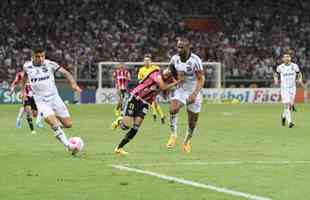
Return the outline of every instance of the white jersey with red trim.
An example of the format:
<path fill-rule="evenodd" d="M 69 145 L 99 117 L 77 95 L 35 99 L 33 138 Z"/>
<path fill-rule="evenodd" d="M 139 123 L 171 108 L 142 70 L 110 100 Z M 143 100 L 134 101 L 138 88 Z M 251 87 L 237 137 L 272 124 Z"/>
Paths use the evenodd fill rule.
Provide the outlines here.
<path fill-rule="evenodd" d="M 47 59 L 45 59 L 42 65 L 34 65 L 32 61 L 28 61 L 24 63 L 23 68 L 26 74 L 27 72 L 28 79 L 32 89 L 33 95 L 34 97 L 41 98 L 47 98 L 56 95 L 58 95 L 57 86 L 56 88 L 54 73 L 61 67 L 55 62 L 51 61 Z"/>

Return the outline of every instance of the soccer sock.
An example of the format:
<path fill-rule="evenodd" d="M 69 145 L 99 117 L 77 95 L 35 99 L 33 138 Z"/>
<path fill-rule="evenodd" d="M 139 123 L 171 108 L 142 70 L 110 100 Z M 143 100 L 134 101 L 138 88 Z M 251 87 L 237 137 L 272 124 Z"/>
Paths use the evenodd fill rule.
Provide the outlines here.
<path fill-rule="evenodd" d="M 26 114 L 27 118 L 27 120 L 30 130 L 33 131 L 34 129 L 32 120 L 31 113 L 27 112 L 27 116 Z"/>
<path fill-rule="evenodd" d="M 286 119 L 288 123 L 288 124 L 292 122 L 291 115 L 291 111 L 288 107 L 286 110 Z"/>
<path fill-rule="evenodd" d="M 165 117 L 165 116 L 159 104 L 156 104 L 155 108 L 156 108 L 157 113 L 159 114 L 161 119 Z"/>
<path fill-rule="evenodd" d="M 130 142 L 130 140 L 134 138 L 134 137 L 137 133 L 139 128 L 139 125 L 135 124 L 134 124 L 132 128 L 128 131 L 126 135 L 122 140 L 118 146 L 117 148 L 120 149 L 118 148 L 123 148 L 126 144 Z"/>
<path fill-rule="evenodd" d="M 154 102 L 152 104 L 152 115 L 156 115 L 155 116 L 157 115 L 156 110 L 156 106 Z"/>
<path fill-rule="evenodd" d="M 192 137 L 194 133 L 195 128 L 190 128 L 188 127 L 187 133 L 184 139 L 184 142 L 182 143 L 187 144 L 189 142 Z"/>
<path fill-rule="evenodd" d="M 20 121 L 23 116 L 24 112 L 24 108 L 22 106 L 19 110 L 19 112 L 17 116 L 16 121 Z"/>
<path fill-rule="evenodd" d="M 176 114 L 171 114 L 170 112 L 170 124 L 171 134 L 176 137 L 177 137 L 177 118 Z"/>
<path fill-rule="evenodd" d="M 68 147 L 69 145 L 69 143 L 65 134 L 63 130 L 60 125 L 57 125 L 53 127 L 52 128 L 54 132 L 55 137 L 63 144 L 64 144 L 65 147 Z"/>

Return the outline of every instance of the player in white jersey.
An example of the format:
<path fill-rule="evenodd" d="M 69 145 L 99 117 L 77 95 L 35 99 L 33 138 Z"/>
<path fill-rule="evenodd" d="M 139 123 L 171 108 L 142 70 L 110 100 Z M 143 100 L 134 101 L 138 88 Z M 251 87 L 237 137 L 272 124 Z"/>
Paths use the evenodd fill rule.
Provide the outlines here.
<path fill-rule="evenodd" d="M 72 126 L 72 121 L 67 108 L 63 101 L 60 97 L 55 83 L 54 73 L 57 71 L 63 74 L 64 76 L 69 82 L 73 90 L 79 93 L 81 92 L 81 90 L 75 81 L 72 76 L 68 71 L 61 67 L 56 63 L 45 58 L 45 52 L 42 48 L 37 48 L 32 51 L 32 60 L 24 63 L 23 68 L 25 75 L 22 82 L 24 87 L 27 78 L 30 83 L 35 101 L 38 108 L 43 115 L 44 120 L 48 123 L 54 132 L 55 137 L 69 150 L 74 154 L 76 150 L 71 147 L 63 130 L 62 127 L 69 128 Z"/>
<path fill-rule="evenodd" d="M 190 51 L 190 44 L 189 40 L 185 38 L 181 38 L 177 43 L 177 47 L 178 53 L 171 58 L 170 65 L 171 70 L 173 71 L 177 79 L 182 81 L 181 82 L 174 91 L 171 92 L 170 111 L 170 121 L 171 133 L 167 144 L 167 148 L 174 148 L 176 144 L 177 136 L 177 114 L 182 107 L 186 105 L 187 109 L 188 119 L 188 128 L 187 133 L 183 141 L 182 148 L 183 152 L 190 153 L 191 151 L 191 147 L 190 140 L 193 136 L 196 125 L 201 107 L 201 102 L 202 98 L 200 92 L 204 85 L 205 79 L 204 72 L 201 60 L 199 57 Z"/>
<path fill-rule="evenodd" d="M 297 64 L 291 62 L 291 57 L 289 53 L 285 53 L 283 56 L 283 62 L 281 65 L 277 66 L 276 72 L 274 75 L 274 81 L 277 86 L 279 83 L 279 76 L 280 78 L 281 90 L 281 94 L 282 102 L 284 106 L 284 110 L 281 117 L 281 122 L 284 127 L 287 120 L 290 129 L 291 128 L 295 125 L 292 121 L 291 112 L 293 104 L 294 106 L 294 102 L 296 91 L 296 81 L 303 86 L 302 74 L 301 73 L 299 68 Z M 297 76 L 297 81 L 296 79 Z"/>

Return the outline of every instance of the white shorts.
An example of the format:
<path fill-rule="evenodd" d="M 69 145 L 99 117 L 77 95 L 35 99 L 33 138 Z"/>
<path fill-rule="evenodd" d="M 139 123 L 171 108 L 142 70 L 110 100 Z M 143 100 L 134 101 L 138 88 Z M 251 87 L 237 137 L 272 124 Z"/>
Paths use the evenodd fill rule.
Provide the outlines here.
<path fill-rule="evenodd" d="M 194 113 L 199 113 L 201 110 L 201 99 L 202 101 L 201 93 L 198 94 L 196 99 L 194 103 L 188 104 L 187 105 L 187 100 L 190 95 L 190 93 L 186 91 L 182 88 L 179 88 L 174 91 L 171 92 L 171 100 L 177 100 L 182 103 L 182 104 L 187 106 L 187 110 L 188 110 Z"/>
<path fill-rule="evenodd" d="M 54 95 L 54 96 L 46 98 L 42 97 L 35 97 L 36 104 L 38 108 L 38 110 L 42 113 L 44 118 L 51 115 L 55 115 L 62 118 L 69 117 L 70 117 L 69 111 L 63 101 L 59 95 Z"/>
<path fill-rule="evenodd" d="M 294 104 L 296 91 L 296 88 L 283 88 L 285 89 L 281 89 L 281 95 L 282 103 L 289 103 Z"/>

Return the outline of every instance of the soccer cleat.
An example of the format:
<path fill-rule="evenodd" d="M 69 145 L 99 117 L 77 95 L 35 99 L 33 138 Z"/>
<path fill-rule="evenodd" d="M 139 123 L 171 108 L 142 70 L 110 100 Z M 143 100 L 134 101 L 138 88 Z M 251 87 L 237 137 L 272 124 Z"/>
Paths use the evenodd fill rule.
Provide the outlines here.
<path fill-rule="evenodd" d="M 281 117 L 281 125 L 284 126 L 285 126 L 286 121 L 285 117 Z"/>
<path fill-rule="evenodd" d="M 119 127 L 119 123 L 121 119 L 121 117 L 119 117 L 113 122 L 112 122 L 111 126 L 112 130 L 114 130 L 118 128 Z"/>
<path fill-rule="evenodd" d="M 127 155 L 130 153 L 126 152 L 123 148 L 117 148 L 113 151 L 117 154 L 120 155 Z"/>
<path fill-rule="evenodd" d="M 18 120 L 16 122 L 16 128 L 21 128 L 21 122 L 22 121 Z"/>
<path fill-rule="evenodd" d="M 156 114 L 153 114 L 153 119 L 155 123 L 157 117 Z"/>
<path fill-rule="evenodd" d="M 161 123 L 164 124 L 165 124 L 165 117 L 162 117 L 161 119 Z"/>
<path fill-rule="evenodd" d="M 191 145 L 189 141 L 187 144 L 184 144 L 183 142 L 182 147 L 182 151 L 185 153 L 190 153 L 191 151 Z"/>
<path fill-rule="evenodd" d="M 295 125 L 295 124 L 291 122 L 290 124 L 289 122 L 289 128 L 293 128 Z"/>
<path fill-rule="evenodd" d="M 176 146 L 176 141 L 177 137 L 173 135 L 171 135 L 166 145 L 168 149 L 172 149 L 173 148 Z"/>
<path fill-rule="evenodd" d="M 35 129 L 34 131 L 33 129 L 31 132 L 32 135 L 35 135 L 36 133 Z"/>

